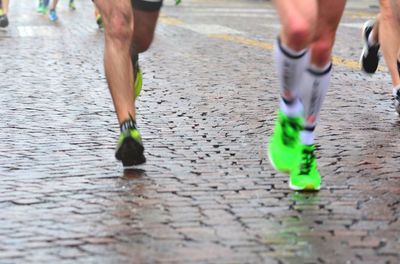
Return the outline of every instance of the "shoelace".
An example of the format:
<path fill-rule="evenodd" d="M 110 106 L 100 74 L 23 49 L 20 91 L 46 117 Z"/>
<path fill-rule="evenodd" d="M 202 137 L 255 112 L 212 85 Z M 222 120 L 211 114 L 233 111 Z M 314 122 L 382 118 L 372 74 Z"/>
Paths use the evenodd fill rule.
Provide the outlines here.
<path fill-rule="evenodd" d="M 284 144 L 287 146 L 293 146 L 293 145 L 297 140 L 295 131 L 296 132 L 301 130 L 301 125 L 300 125 L 296 122 L 295 121 L 288 118 L 289 119 L 284 118 L 281 123 L 282 127 L 282 131 L 283 135 L 282 139 Z"/>
<path fill-rule="evenodd" d="M 303 149 L 302 154 L 302 160 L 300 170 L 300 175 L 307 175 L 309 174 L 311 169 L 312 163 L 315 158 L 314 150 L 312 149 Z"/>

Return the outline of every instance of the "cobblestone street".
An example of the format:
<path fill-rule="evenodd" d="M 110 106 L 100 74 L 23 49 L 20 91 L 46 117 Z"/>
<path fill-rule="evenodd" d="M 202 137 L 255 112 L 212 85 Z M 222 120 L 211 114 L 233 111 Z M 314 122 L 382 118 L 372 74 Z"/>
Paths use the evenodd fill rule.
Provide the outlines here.
<path fill-rule="evenodd" d="M 11 0 L 9 14 L 10 26 L 0 32 L 0 263 L 279 263 L 368 263 L 373 264 L 400 263 L 400 120 L 393 107 L 391 80 L 382 57 L 379 72 L 370 76 L 361 72 L 358 63 L 362 48 L 360 33 L 362 24 L 379 12 L 376 1 L 349 0 L 338 33 L 333 55 L 334 71 L 317 130 L 317 162 L 322 178 L 322 190 L 317 193 L 299 193 L 288 190 L 288 175 L 276 172 L 268 162 L 267 147 L 277 110 L 279 89 L 272 57 L 272 46 L 279 30 L 279 20 L 270 2 L 254 0 L 185 0 L 177 7 L 173 1 L 165 0 L 152 48 L 139 57 L 144 79 L 143 91 L 137 101 L 137 122 L 143 138 L 147 163 L 132 170 L 124 170 L 114 156 L 119 127 L 103 69 L 104 33 L 97 28 L 91 1 L 76 0 L 77 11 L 70 11 L 66 0 L 59 2 L 59 21 L 55 23 L 36 13 L 37 1 Z"/>

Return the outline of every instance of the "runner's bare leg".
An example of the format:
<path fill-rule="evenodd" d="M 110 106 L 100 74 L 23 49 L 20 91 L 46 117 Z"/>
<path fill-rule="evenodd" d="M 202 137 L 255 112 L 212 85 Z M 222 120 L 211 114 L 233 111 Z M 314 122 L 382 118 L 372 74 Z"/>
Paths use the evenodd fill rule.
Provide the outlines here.
<path fill-rule="evenodd" d="M 135 112 L 134 91 L 132 88 L 134 83 L 132 62 L 131 61 L 130 52 L 134 26 L 133 13 L 130 0 L 117 0 L 113 1 L 107 0 L 95 0 L 94 2 L 102 15 L 105 28 L 105 47 L 104 62 L 107 80 L 113 100 L 119 123 L 121 124 L 130 118 L 130 114 L 135 120 Z"/>

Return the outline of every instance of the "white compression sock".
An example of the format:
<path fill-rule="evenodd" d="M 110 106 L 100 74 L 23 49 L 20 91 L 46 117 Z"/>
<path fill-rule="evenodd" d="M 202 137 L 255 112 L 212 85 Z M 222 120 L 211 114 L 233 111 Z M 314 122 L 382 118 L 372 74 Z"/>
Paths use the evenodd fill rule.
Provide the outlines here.
<path fill-rule="evenodd" d="M 288 47 L 282 43 L 277 39 L 274 49 L 274 56 L 278 79 L 280 83 L 281 91 L 281 95 L 286 102 L 291 102 L 298 98 L 299 94 L 299 82 L 304 72 L 309 64 L 310 58 L 310 54 L 309 49 L 304 49 L 297 52 Z"/>
<path fill-rule="evenodd" d="M 281 97 L 279 100 L 280 108 L 283 113 L 287 116 L 294 117 L 301 115 L 303 112 L 303 106 L 300 99 L 298 98 L 294 99 L 294 101 L 289 104 L 285 102 L 283 98 Z"/>
<path fill-rule="evenodd" d="M 315 133 L 314 130 L 304 130 L 300 132 L 300 140 L 302 144 L 307 145 L 312 145 L 314 142 L 315 137 Z"/>
<path fill-rule="evenodd" d="M 328 64 L 322 67 L 318 67 L 314 65 L 311 65 L 304 74 L 301 84 L 301 89 L 300 93 L 302 102 L 304 106 L 305 130 L 301 134 L 301 140 L 303 144 L 309 145 L 313 144 L 314 138 L 314 131 L 317 121 L 330 81 L 332 65 L 330 61 Z"/>

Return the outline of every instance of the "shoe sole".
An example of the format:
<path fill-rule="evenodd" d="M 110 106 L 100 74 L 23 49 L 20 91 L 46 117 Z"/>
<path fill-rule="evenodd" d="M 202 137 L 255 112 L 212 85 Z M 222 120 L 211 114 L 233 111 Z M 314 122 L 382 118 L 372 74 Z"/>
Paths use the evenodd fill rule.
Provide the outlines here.
<path fill-rule="evenodd" d="M 311 184 L 307 185 L 303 188 L 298 187 L 291 184 L 290 179 L 289 181 L 289 187 L 291 190 L 298 191 L 312 192 L 315 191 L 315 192 L 320 190 L 320 186 L 317 188 L 313 187 L 315 186 Z M 269 149 L 268 150 L 268 156 L 270 163 L 274 168 L 276 170 L 280 172 L 287 173 L 285 174 L 290 174 L 290 170 L 281 170 L 277 169 L 277 168 L 273 162 L 271 158 L 271 155 Z"/>
<path fill-rule="evenodd" d="M 369 22 L 370 21 L 366 21 L 363 25 L 361 33 L 362 35 L 363 45 L 363 49 L 360 58 L 359 62 L 360 64 L 361 70 L 368 74 L 374 74 L 376 72 L 376 68 L 375 71 L 368 71 L 364 68 L 363 63 L 364 54 L 368 51 L 368 40 L 365 36 L 364 31 L 365 33 L 365 29 Z M 378 61 L 377 65 L 378 67 L 378 63 L 379 63 Z M 368 53 L 367 57 L 369 55 Z"/>
<path fill-rule="evenodd" d="M 289 179 L 289 187 L 291 190 L 298 191 L 310 191 L 310 192 L 314 191 L 318 191 L 320 190 L 320 186 L 319 185 L 316 189 L 314 186 L 315 185 L 309 184 L 307 185 L 303 188 L 302 188 L 292 185 L 291 181 Z"/>
<path fill-rule="evenodd" d="M 115 155 L 116 159 L 121 161 L 122 162 L 124 167 L 127 167 L 142 164 L 146 162 L 146 160 L 143 154 L 144 148 L 144 147 L 132 138 L 128 137 L 123 142 L 117 151 Z"/>

